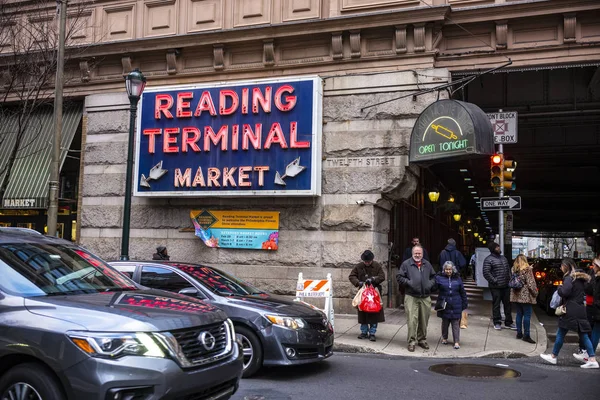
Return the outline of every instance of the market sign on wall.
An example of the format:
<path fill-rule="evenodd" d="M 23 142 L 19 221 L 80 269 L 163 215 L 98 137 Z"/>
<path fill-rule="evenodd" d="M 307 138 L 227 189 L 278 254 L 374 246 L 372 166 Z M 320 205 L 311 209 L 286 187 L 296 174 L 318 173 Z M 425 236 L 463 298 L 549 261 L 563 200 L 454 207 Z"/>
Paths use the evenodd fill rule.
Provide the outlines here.
<path fill-rule="evenodd" d="M 468 158 L 479 155 L 489 155 L 494 153 L 494 142 L 492 126 L 488 117 L 480 108 L 473 104 L 454 100 L 440 100 L 432 104 L 423 111 L 418 118 L 412 130 L 410 148 L 410 163 L 421 164 L 430 164 L 436 161 L 454 158 Z"/>
<path fill-rule="evenodd" d="M 322 83 L 319 77 L 299 77 L 269 80 L 242 81 L 210 85 L 175 86 L 147 88 L 141 99 L 136 142 L 135 195 L 163 197 L 176 196 L 265 196 L 280 195 L 317 196 L 321 194 L 321 137 L 322 115 Z"/>
<path fill-rule="evenodd" d="M 232 248 L 274 250 L 278 250 L 279 211 L 225 211 L 203 210 L 191 210 L 190 215 L 195 228 L 195 233 L 208 247 L 219 248 Z"/>

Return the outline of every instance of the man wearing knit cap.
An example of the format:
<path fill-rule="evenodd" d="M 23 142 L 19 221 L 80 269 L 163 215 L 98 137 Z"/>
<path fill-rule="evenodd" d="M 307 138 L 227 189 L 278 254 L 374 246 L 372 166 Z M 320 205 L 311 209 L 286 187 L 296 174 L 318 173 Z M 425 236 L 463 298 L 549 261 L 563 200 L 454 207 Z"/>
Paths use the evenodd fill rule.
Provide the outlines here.
<path fill-rule="evenodd" d="M 516 330 L 516 326 L 513 322 L 511 311 L 509 282 L 511 274 L 509 263 L 505 256 L 501 254 L 500 246 L 496 243 L 491 243 L 489 247 L 491 254 L 484 259 L 483 266 L 483 277 L 487 280 L 492 296 L 493 304 L 492 306 L 494 329 L 498 330 L 502 330 L 501 321 L 500 303 L 504 304 L 505 324 L 506 328 L 512 329 Z"/>
<path fill-rule="evenodd" d="M 365 250 L 361 256 L 362 262 L 356 265 L 352 270 L 349 276 L 349 280 L 355 287 L 359 288 L 366 284 L 372 285 L 382 293 L 381 284 L 385 279 L 385 274 L 380 264 L 374 261 L 374 254 L 369 250 Z M 360 325 L 361 334 L 357 337 L 360 339 L 368 339 L 373 342 L 377 340 L 375 336 L 378 324 L 385 321 L 383 308 L 377 313 L 369 313 L 358 310 L 358 321 Z"/>

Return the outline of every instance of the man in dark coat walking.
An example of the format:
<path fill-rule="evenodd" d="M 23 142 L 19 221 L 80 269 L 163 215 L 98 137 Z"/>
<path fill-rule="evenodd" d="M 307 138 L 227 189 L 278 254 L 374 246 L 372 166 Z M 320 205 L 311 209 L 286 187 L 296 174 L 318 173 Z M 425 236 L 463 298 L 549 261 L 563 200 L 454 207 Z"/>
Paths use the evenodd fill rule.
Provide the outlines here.
<path fill-rule="evenodd" d="M 464 279 L 465 275 L 465 270 L 467 265 L 466 260 L 461 252 L 457 250 L 456 245 L 456 241 L 452 238 L 448 238 L 447 245 L 444 250 L 442 250 L 439 256 L 439 263 L 440 267 L 444 265 L 444 262 L 451 261 L 458 270 L 460 274 Z"/>
<path fill-rule="evenodd" d="M 153 254 L 152 260 L 169 260 L 170 258 L 169 254 L 168 256 L 167 248 L 164 246 L 159 246 L 156 248 L 157 252 Z"/>
<path fill-rule="evenodd" d="M 366 284 L 372 285 L 379 290 L 380 296 L 382 292 L 380 284 L 385 280 L 385 274 L 380 264 L 374 261 L 374 254 L 369 250 L 365 250 L 361 256 L 362 262 L 356 265 L 352 270 L 349 276 L 349 280 L 355 287 L 359 288 Z M 361 333 L 357 338 L 362 339 L 369 338 L 370 341 L 377 341 L 375 336 L 378 324 L 385 321 L 383 308 L 377 313 L 369 313 L 358 310 L 358 321 L 361 325 L 360 327 Z"/>
<path fill-rule="evenodd" d="M 411 241 L 411 246 L 406 248 L 403 254 L 402 262 L 412 258 L 412 248 L 417 245 L 421 246 L 423 254 L 423 258 L 428 261 L 430 261 L 430 259 L 427 250 L 421 245 L 419 237 L 413 237 Z"/>
<path fill-rule="evenodd" d="M 431 312 L 431 292 L 436 288 L 435 277 L 435 272 L 432 266 L 427 260 L 423 259 L 423 248 L 419 245 L 412 247 L 412 257 L 403 262 L 396 277 L 399 284 L 405 286 L 406 290 L 405 305 L 405 310 L 407 318 L 408 335 L 407 339 L 408 343 L 408 350 L 414 352 L 416 344 L 425 349 L 430 349 L 426 340 L 428 324 Z"/>
<path fill-rule="evenodd" d="M 516 330 L 517 328 L 513 321 L 511 310 L 509 281 L 511 276 L 510 266 L 506 257 L 502 255 L 499 244 L 495 243 L 491 243 L 489 247 L 491 254 L 484 259 L 483 266 L 483 276 L 488 282 L 492 296 L 493 304 L 493 314 L 492 316 L 495 330 L 502 330 L 501 321 L 500 303 L 503 303 L 505 318 L 505 327 Z"/>

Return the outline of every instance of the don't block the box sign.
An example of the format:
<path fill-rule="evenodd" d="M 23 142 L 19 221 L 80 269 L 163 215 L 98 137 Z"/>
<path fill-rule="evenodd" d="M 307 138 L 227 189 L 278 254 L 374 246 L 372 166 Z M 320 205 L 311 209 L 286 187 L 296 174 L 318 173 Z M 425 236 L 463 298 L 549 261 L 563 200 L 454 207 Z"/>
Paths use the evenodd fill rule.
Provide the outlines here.
<path fill-rule="evenodd" d="M 196 85 L 147 88 L 141 98 L 136 142 L 135 195 L 164 197 L 177 196 L 317 196 L 321 194 L 321 159 L 322 83 L 319 77 L 296 77 L 268 80 L 242 81 L 208 85 Z"/>

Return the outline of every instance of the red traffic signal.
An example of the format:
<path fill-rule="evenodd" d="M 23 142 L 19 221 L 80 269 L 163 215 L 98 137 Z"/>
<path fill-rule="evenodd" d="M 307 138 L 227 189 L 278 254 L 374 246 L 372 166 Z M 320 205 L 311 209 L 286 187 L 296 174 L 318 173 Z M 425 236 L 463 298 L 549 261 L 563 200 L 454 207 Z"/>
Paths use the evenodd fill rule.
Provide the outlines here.
<path fill-rule="evenodd" d="M 497 190 L 502 186 L 503 177 L 504 161 L 502 154 L 494 154 L 491 158 L 490 175 L 492 189 L 493 188 Z"/>

